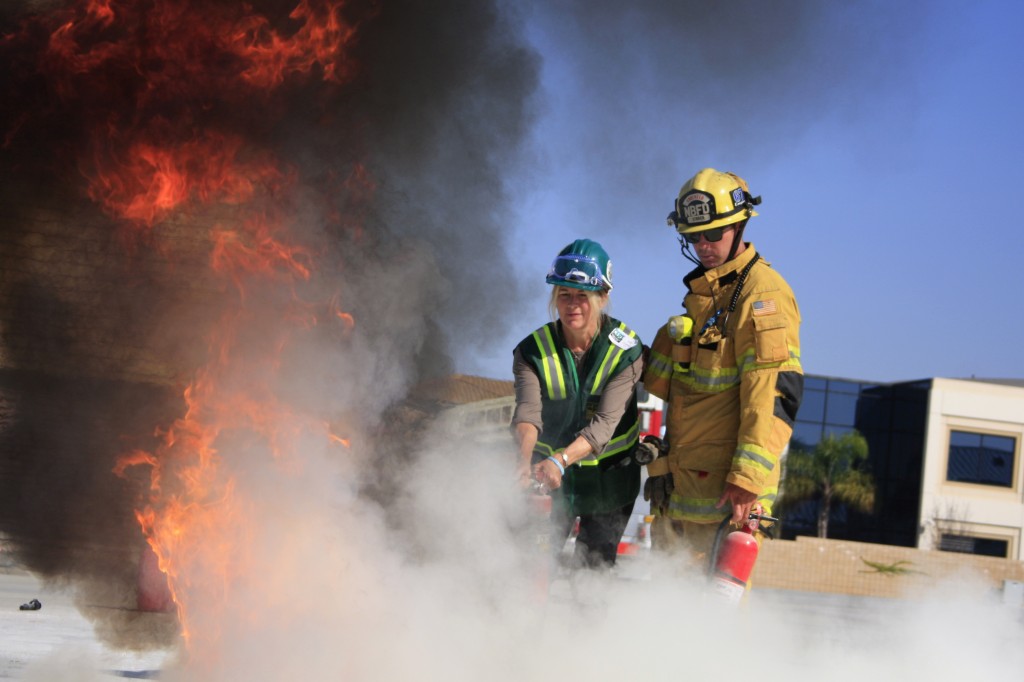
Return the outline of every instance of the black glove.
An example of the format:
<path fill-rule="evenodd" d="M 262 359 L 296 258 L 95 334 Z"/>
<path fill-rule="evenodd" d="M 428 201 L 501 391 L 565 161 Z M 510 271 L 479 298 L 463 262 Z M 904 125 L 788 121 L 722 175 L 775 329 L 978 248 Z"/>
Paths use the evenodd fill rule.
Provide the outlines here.
<path fill-rule="evenodd" d="M 647 465 L 654 461 L 659 455 L 658 451 L 655 445 L 647 442 L 638 443 L 633 452 L 633 458 L 635 462 L 641 465 Z"/>
<path fill-rule="evenodd" d="M 648 477 L 645 483 L 643 492 L 645 501 L 650 501 L 652 510 L 664 510 L 668 506 L 670 495 L 673 489 L 673 480 L 671 472 L 663 475 Z"/>
<path fill-rule="evenodd" d="M 637 445 L 634 451 L 634 459 L 638 464 L 645 465 L 649 464 L 658 458 L 667 454 L 669 447 L 662 439 L 652 435 L 645 435 Z"/>

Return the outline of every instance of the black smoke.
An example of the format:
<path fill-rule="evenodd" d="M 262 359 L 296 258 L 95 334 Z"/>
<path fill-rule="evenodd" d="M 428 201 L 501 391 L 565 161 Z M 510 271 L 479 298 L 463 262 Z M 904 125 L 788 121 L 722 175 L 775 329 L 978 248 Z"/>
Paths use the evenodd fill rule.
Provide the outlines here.
<path fill-rule="evenodd" d="M 352 71 L 337 81 L 324 78 L 324 64 L 292 77 L 270 95 L 233 95 L 221 85 L 193 88 L 194 66 L 154 57 L 153 42 L 183 40 L 179 33 L 156 33 L 150 22 L 158 2 L 112 0 L 113 22 L 99 21 L 84 2 L 7 2 L 0 11 L 0 66 L 6 90 L 0 109 L 0 349 L 0 537 L 26 567 L 44 577 L 76 580 L 118 575 L 128 589 L 119 606 L 131 606 L 130 586 L 142 538 L 132 513 L 145 480 L 111 474 L 118 457 L 134 449 L 153 451 L 162 429 L 183 413 L 182 389 L 211 352 L 208 329 L 240 300 L 237 290 L 210 275 L 211 229 L 237 220 L 233 207 L 193 201 L 140 230 L 103 209 L 85 188 L 100 163 L 116 157 L 119 134 L 97 135 L 98 122 L 159 133 L 183 145 L 212 131 L 236 134 L 249 142 L 246 153 L 274 157 L 294 183 L 280 196 L 274 180 L 259 189 L 257 203 L 289 214 L 289 237 L 300 246 L 315 275 L 300 284 L 300 297 L 318 304 L 329 298 L 356 321 L 353 331 L 335 326 L 288 351 L 289 375 L 277 388 L 285 396 L 367 430 L 420 379 L 446 374 L 460 348 L 490 342 L 519 303 L 507 238 L 508 195 L 504 176 L 519 163 L 519 148 L 530 127 L 539 62 L 523 38 L 519 20 L 498 3 L 475 0 L 347 2 L 341 12 L 357 31 L 345 50 Z M 69 22 L 96 24 L 94 33 L 78 35 L 71 49 L 96 56 L 113 44 L 133 46 L 70 73 L 59 69 L 52 52 L 53 36 Z M 282 36 L 298 30 L 294 0 L 258 0 L 247 5 Z M 179 11 L 230 15 L 246 5 L 230 1 L 171 0 Z M 211 50 L 192 55 L 211 73 L 231 73 L 230 58 Z M 280 291 L 249 289 L 267 309 L 285 309 Z M 269 323 L 260 321 L 244 342 L 260 343 Z"/>

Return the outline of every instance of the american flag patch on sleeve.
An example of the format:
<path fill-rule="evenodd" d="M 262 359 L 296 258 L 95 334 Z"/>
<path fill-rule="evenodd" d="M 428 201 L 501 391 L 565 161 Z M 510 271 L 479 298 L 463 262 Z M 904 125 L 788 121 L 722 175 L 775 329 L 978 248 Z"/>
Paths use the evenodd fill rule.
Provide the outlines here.
<path fill-rule="evenodd" d="M 772 298 L 768 300 L 758 301 L 753 302 L 752 306 L 753 308 L 753 315 L 757 316 L 764 315 L 775 314 L 777 310 L 775 302 Z"/>

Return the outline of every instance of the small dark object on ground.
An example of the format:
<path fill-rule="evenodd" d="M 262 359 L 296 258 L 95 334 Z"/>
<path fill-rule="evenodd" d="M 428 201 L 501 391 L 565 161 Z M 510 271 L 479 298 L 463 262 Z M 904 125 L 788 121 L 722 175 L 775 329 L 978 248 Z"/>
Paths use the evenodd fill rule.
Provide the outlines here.
<path fill-rule="evenodd" d="M 32 600 L 20 606 L 20 610 L 37 610 L 41 609 L 41 603 L 36 599 L 32 599 Z"/>

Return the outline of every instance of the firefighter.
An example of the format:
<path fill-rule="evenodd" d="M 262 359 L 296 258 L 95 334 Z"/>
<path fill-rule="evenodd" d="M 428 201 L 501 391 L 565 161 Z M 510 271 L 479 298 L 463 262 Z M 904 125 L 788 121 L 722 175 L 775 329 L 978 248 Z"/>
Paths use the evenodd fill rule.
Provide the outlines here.
<path fill-rule="evenodd" d="M 552 547 L 559 553 L 578 516 L 579 524 L 573 563 L 575 567 L 602 568 L 614 565 L 619 543 L 640 490 L 640 469 L 632 456 L 640 433 L 636 388 L 642 372 L 642 344 L 635 331 L 605 313 L 612 287 L 611 262 L 602 245 L 589 239 L 578 239 L 561 250 L 552 264 L 545 281 L 553 286 L 549 306 L 553 320 L 527 336 L 514 349 L 513 371 L 515 379 L 516 406 L 511 426 L 519 451 L 518 477 L 524 487 L 536 480 L 552 492 Z"/>
<path fill-rule="evenodd" d="M 646 390 L 667 401 L 667 455 L 648 465 L 644 496 L 653 505 L 652 546 L 655 551 L 688 551 L 693 567 L 706 568 L 715 536 L 726 515 L 734 527 L 743 524 L 752 510 L 769 515 L 778 490 L 781 457 L 789 441 L 804 387 L 799 342 L 800 314 L 791 288 L 750 243 L 743 242 L 744 230 L 761 198 L 752 196 L 746 182 L 734 174 L 706 168 L 684 183 L 667 222 L 677 230 L 683 254 L 697 266 L 685 276 L 684 310 L 659 329 L 651 346 L 644 376 Z"/>

